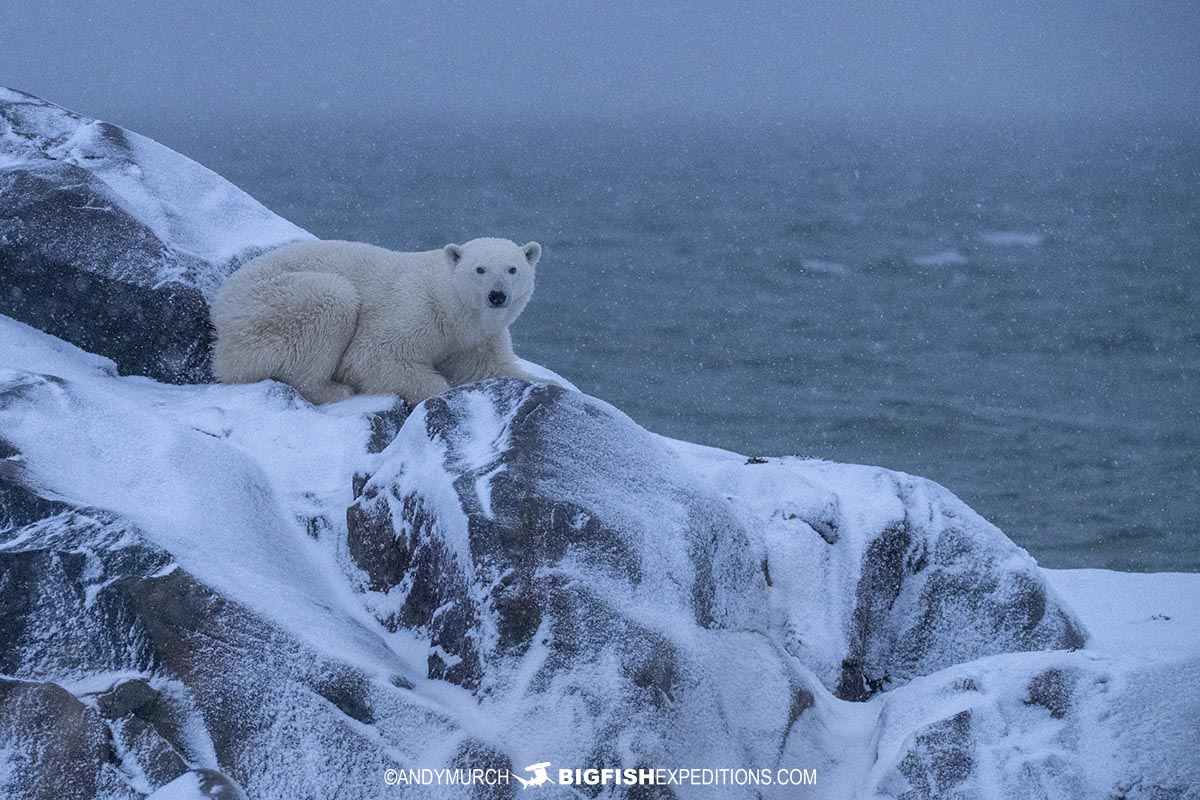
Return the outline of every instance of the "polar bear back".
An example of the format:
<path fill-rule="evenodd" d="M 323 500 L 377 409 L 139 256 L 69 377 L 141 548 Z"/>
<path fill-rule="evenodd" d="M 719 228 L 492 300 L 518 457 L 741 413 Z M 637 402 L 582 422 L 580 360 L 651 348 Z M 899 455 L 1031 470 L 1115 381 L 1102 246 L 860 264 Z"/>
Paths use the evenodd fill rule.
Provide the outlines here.
<path fill-rule="evenodd" d="M 235 297 L 245 284 L 253 282 L 260 283 L 271 276 L 291 272 L 313 272 L 339 275 L 352 283 L 364 302 L 391 295 L 398 289 L 425 285 L 443 263 L 444 255 L 441 249 L 421 252 L 399 252 L 365 243 L 334 240 L 297 242 L 275 249 L 255 259 L 230 277 L 217 299 Z"/>

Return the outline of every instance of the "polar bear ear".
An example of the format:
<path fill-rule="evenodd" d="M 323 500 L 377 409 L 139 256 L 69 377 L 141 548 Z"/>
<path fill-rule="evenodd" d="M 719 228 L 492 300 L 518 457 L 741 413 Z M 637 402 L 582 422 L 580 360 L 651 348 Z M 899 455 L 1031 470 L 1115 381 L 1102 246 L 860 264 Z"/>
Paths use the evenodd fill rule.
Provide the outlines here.
<path fill-rule="evenodd" d="M 532 241 L 525 244 L 522 249 L 526 259 L 530 266 L 536 266 L 542 254 L 542 249 L 539 243 Z"/>
<path fill-rule="evenodd" d="M 457 265 L 461 259 L 462 255 L 462 249 L 460 245 L 451 243 L 446 245 L 443 249 L 449 260 L 452 265 Z"/>

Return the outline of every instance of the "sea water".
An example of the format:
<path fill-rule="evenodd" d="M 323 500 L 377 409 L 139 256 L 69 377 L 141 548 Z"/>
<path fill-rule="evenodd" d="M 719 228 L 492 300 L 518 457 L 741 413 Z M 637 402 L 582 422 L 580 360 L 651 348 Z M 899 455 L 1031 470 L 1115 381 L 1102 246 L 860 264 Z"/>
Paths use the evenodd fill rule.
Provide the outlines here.
<path fill-rule="evenodd" d="M 1162 570 L 1200 570 L 1200 135 L 1187 123 L 1006 124 L 868 124 L 718 120 L 664 122 L 562 121 L 323 120 L 318 116 L 138 127 L 224 174 L 278 212 L 323 238 L 362 240 L 400 249 L 427 249 L 485 234 L 543 243 L 536 297 L 512 330 L 518 353 L 561 373 L 658 433 L 762 456 L 789 454 L 886 466 L 942 482 L 1048 566 Z"/>

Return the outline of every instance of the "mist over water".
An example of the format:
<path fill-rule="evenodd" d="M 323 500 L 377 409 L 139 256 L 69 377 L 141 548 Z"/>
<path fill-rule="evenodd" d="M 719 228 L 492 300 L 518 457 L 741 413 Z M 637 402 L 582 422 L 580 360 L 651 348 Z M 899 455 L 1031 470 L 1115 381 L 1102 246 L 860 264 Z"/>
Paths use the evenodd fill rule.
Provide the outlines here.
<path fill-rule="evenodd" d="M 1048 565 L 1200 570 L 1196 488 L 1200 480 L 1200 318 L 1200 168 L 1194 127 L 1153 125 L 1033 126 L 1002 132 L 971 122 L 937 129 L 748 123 L 447 126 L 398 120 L 385 123 L 280 128 L 265 122 L 242 129 L 150 131 L 220 171 L 285 216 L 324 238 L 359 239 L 401 249 L 424 249 L 485 234 L 538 240 L 546 247 L 536 298 L 513 329 L 518 353 L 555 369 L 656 432 L 758 455 L 795 454 L 885 466 L 932 478 L 949 487 Z"/>
<path fill-rule="evenodd" d="M 1062 0 L 1046 3 L 976 0 L 884 3 L 831 0 L 738 2 L 515 0 L 497 3 L 478 0 L 296 0 L 286 3 L 248 3 L 224 0 L 188 4 L 130 0 L 100 5 L 85 0 L 6 0 L 0 10 L 0 75 L 4 81 L 90 115 L 132 122 L 172 113 L 278 118 L 316 112 L 341 117 L 379 112 L 468 120 L 491 119 L 556 120 L 566 115 L 629 119 L 682 118 L 692 114 L 801 119 L 846 114 L 862 119 L 911 114 L 925 121 L 960 116 L 999 119 L 1193 115 L 1200 109 L 1200 11 L 1191 0 Z"/>

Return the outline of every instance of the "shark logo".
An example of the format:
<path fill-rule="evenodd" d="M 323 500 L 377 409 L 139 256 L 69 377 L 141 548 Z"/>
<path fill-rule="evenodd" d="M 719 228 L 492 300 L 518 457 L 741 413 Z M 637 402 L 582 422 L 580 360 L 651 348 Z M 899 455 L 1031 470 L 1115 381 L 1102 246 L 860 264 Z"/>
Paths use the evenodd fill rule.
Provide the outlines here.
<path fill-rule="evenodd" d="M 538 787 L 552 782 L 547 773 L 547 768 L 552 762 L 541 762 L 524 767 L 526 771 L 533 773 L 531 778 L 525 779 L 518 776 L 514 776 L 518 782 L 522 784 L 523 789 L 527 789 L 531 787 Z"/>

